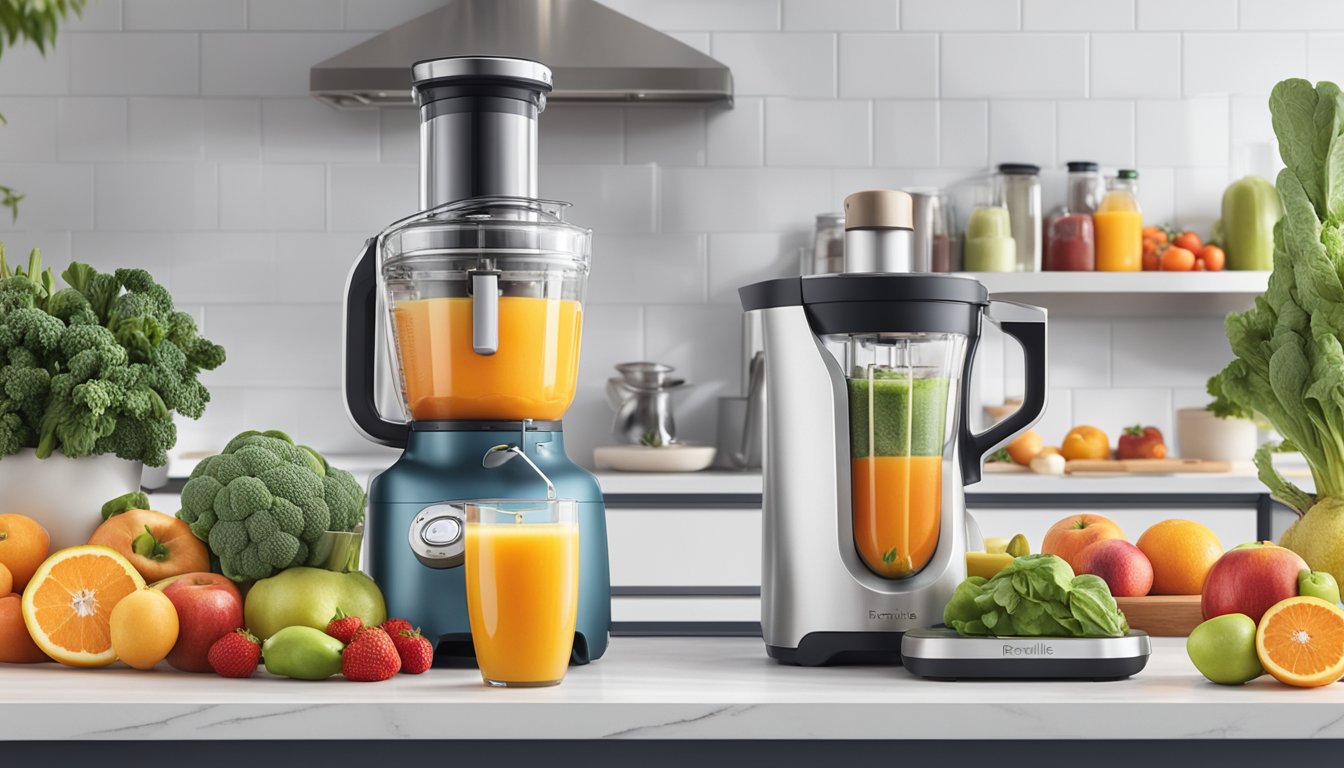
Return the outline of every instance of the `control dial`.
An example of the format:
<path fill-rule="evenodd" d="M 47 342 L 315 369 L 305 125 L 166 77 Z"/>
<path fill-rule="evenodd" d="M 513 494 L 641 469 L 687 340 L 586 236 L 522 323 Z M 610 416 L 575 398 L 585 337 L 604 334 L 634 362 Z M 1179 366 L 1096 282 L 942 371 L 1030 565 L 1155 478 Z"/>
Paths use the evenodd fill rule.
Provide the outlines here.
<path fill-rule="evenodd" d="M 437 504 L 422 509 L 414 519 L 408 532 L 408 539 L 411 550 L 422 564 L 434 568 L 449 568 L 462 565 L 464 558 L 464 512 L 458 507 L 446 504 Z"/>

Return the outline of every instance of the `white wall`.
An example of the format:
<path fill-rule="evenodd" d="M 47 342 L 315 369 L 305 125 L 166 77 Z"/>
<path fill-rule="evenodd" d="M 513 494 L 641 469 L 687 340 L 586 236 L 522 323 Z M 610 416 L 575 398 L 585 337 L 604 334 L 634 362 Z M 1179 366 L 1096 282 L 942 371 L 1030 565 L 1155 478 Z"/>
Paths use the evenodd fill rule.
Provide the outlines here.
<path fill-rule="evenodd" d="M 555 106 L 542 115 L 542 192 L 575 203 L 574 219 L 598 230 L 579 395 L 567 422 L 576 459 L 603 438 L 609 417 L 599 386 L 617 361 L 645 358 L 671 363 L 697 385 L 680 403 L 679 420 L 690 438 L 712 440 L 715 398 L 740 388 L 737 285 L 794 270 L 816 213 L 837 208 L 844 194 L 863 187 L 953 183 L 1007 159 L 1057 168 L 1071 158 L 1139 168 L 1147 219 L 1208 229 L 1229 178 L 1268 165 L 1272 136 L 1264 100 L 1273 82 L 1288 75 L 1344 80 L 1344 4 L 1320 0 L 844 0 L 608 0 L 611 6 L 673 34 L 733 67 L 738 95 L 734 109 Z M 282 427 L 329 451 L 368 450 L 346 422 L 339 400 L 339 305 L 346 271 L 363 237 L 415 207 L 416 117 L 412 109 L 338 113 L 307 96 L 308 66 L 438 4 L 433 0 L 92 0 L 83 20 L 69 26 L 45 60 L 28 48 L 7 51 L 0 63 L 0 180 L 27 193 L 18 222 L 0 221 L 0 234 L 12 252 L 40 244 L 53 264 L 72 257 L 102 266 L 146 265 L 228 350 L 231 361 L 209 378 L 215 398 L 204 421 L 182 427 L 182 448 L 211 449 L 240 427 Z M 1202 402 L 1202 383 L 1228 356 L 1218 321 L 1134 317 L 1108 321 L 1062 319 L 1053 325 L 1053 386 L 1045 438 L 1055 442 L 1070 422 L 1171 424 L 1171 407 Z M 985 348 L 986 396 L 1011 392 L 1015 365 L 992 343 Z M 1061 174 L 1053 172 L 1047 190 L 1056 195 Z"/>

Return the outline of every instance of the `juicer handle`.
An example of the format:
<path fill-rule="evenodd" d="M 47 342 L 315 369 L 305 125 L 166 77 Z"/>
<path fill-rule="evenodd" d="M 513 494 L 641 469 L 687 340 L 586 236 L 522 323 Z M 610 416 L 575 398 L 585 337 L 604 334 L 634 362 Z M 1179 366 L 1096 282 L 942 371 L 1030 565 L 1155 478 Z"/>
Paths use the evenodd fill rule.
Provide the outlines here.
<path fill-rule="evenodd" d="M 960 443 L 965 447 L 960 453 L 963 484 L 969 485 L 981 480 L 982 465 L 985 455 L 995 450 L 1035 423 L 1045 410 L 1047 391 L 1047 346 L 1046 325 L 1047 313 L 1044 308 L 1012 302 L 991 300 L 985 317 L 1022 345 L 1024 356 L 1025 390 L 1021 406 L 1002 421 L 980 434 L 973 434 L 969 429 L 970 397 L 963 397 L 960 424 Z M 972 362 L 968 359 L 965 380 L 969 381 L 969 369 Z"/>
<path fill-rule="evenodd" d="M 370 440 L 387 446 L 406 447 L 409 429 L 408 423 L 390 421 L 382 417 L 377 408 L 375 381 L 377 323 L 377 238 L 370 238 L 352 268 L 347 281 L 344 316 L 343 394 L 347 413 L 353 425 Z"/>

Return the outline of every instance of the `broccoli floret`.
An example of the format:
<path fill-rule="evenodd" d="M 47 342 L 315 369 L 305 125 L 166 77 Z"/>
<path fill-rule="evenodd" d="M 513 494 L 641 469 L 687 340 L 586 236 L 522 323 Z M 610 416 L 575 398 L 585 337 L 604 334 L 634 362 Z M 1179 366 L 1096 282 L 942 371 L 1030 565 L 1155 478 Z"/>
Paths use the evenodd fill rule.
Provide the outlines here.
<path fill-rule="evenodd" d="M 329 530 L 350 531 L 363 520 L 365 494 L 350 473 L 332 467 L 316 452 L 295 444 L 284 432 L 243 432 L 228 443 L 222 453 L 204 460 L 194 469 L 182 492 L 182 507 L 176 516 L 189 524 L 194 534 L 206 543 L 219 560 L 222 573 L 237 582 L 265 578 L 277 570 L 305 563 L 321 533 Z"/>

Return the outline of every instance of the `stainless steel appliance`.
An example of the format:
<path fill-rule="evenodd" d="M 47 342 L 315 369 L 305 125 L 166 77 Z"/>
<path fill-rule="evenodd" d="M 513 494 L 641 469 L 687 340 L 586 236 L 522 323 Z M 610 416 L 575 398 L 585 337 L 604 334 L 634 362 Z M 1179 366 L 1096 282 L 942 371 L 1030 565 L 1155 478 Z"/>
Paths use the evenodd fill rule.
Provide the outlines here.
<path fill-rule="evenodd" d="M 945 628 L 915 629 L 905 633 L 902 642 L 902 661 L 907 670 L 918 676 L 935 679 L 1063 679 L 1112 680 L 1130 677 L 1144 669 L 1151 654 L 1151 641 L 1146 633 L 1135 629 L 1120 637 L 1083 638 L 1069 637 L 962 637 L 953 630 Z"/>
<path fill-rule="evenodd" d="M 1046 395 L 1046 314 L 1044 309 L 990 299 L 983 284 L 962 276 L 853 271 L 854 266 L 899 264 L 908 255 L 912 221 L 908 194 L 877 189 L 847 198 L 847 273 L 769 280 L 739 289 L 744 311 L 759 314 L 764 327 L 767 437 L 764 466 L 762 628 L 768 654 L 786 664 L 816 665 L 848 660 L 898 659 L 903 632 L 940 623 L 943 607 L 964 574 L 968 529 L 962 487 L 980 480 L 982 458 L 1033 424 L 1044 410 Z M 970 431 L 971 402 L 964 390 L 985 319 L 1022 343 L 1025 355 L 1025 394 L 1023 408 L 982 434 Z"/>
<path fill-rule="evenodd" d="M 672 394 L 687 385 L 685 380 L 669 376 L 675 369 L 671 366 L 653 362 L 628 362 L 615 366 L 620 376 L 607 379 L 605 392 L 608 402 L 615 412 L 613 423 L 613 433 L 628 443 L 667 447 L 676 441 L 676 429 L 672 411 Z"/>

